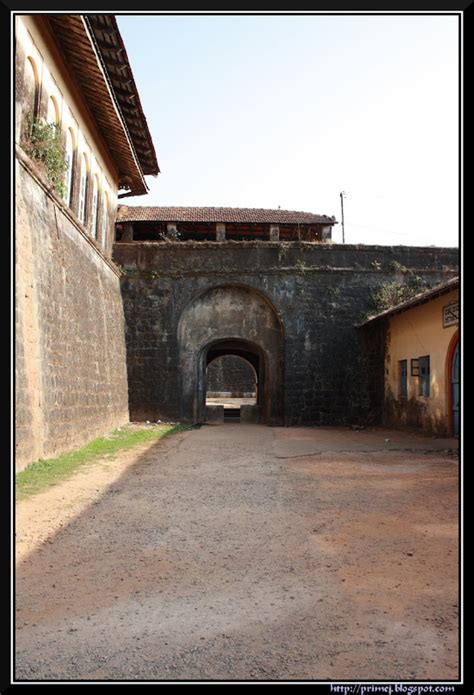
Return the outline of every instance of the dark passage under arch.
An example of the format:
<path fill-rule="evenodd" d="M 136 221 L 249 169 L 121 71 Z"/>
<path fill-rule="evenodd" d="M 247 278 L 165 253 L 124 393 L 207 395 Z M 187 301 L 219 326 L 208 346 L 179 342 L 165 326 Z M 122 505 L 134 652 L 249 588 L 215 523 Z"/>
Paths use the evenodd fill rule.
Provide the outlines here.
<path fill-rule="evenodd" d="M 221 340 L 206 347 L 205 356 L 206 368 L 205 372 L 206 384 L 205 389 L 206 407 L 222 406 L 224 410 L 224 421 L 236 421 L 240 419 L 242 405 L 246 409 L 247 417 L 252 416 L 252 420 L 259 420 L 259 412 L 262 408 L 264 396 L 263 391 L 259 388 L 261 380 L 264 381 L 264 374 L 261 373 L 264 362 L 261 356 L 261 350 L 250 342 L 242 340 Z"/>

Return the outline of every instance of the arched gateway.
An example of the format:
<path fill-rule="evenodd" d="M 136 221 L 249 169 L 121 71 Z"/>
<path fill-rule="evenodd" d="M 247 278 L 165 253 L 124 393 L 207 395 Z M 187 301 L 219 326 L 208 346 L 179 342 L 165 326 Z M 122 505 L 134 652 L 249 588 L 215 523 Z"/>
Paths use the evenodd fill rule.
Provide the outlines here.
<path fill-rule="evenodd" d="M 194 298 L 184 309 L 178 325 L 178 335 L 182 409 L 181 416 L 184 421 L 203 422 L 205 418 L 206 370 L 208 364 L 218 356 L 233 355 L 244 357 L 256 370 L 258 382 L 258 404 L 262 422 L 275 425 L 283 425 L 283 327 L 275 309 L 264 295 L 247 286 L 227 285 L 211 288 Z"/>

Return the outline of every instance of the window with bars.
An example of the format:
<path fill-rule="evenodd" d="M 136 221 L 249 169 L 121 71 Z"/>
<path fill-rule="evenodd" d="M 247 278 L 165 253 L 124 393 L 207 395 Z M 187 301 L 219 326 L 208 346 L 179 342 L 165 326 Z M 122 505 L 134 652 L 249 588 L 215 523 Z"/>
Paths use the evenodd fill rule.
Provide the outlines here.
<path fill-rule="evenodd" d="M 52 124 L 59 124 L 60 119 L 58 102 L 54 96 L 50 96 L 48 100 L 47 115 L 47 123 Z"/>
<path fill-rule="evenodd" d="M 66 134 L 66 150 L 65 154 L 66 162 L 66 177 L 64 195 L 64 200 L 68 206 L 71 204 L 74 159 L 74 143 L 72 133 L 69 128 Z"/>
<path fill-rule="evenodd" d="M 81 163 L 80 183 L 79 192 L 78 215 L 79 219 L 83 224 L 85 221 L 86 202 L 87 190 L 87 164 L 85 156 L 83 155 Z"/>
<path fill-rule="evenodd" d="M 32 56 L 28 56 L 26 60 L 25 71 L 25 89 L 27 105 L 27 108 L 30 112 L 33 119 L 37 118 L 39 106 L 39 94 L 40 88 L 39 75 L 36 62 Z"/>
<path fill-rule="evenodd" d="M 98 206 L 99 202 L 98 195 L 98 185 L 97 178 L 94 176 L 93 196 L 92 201 L 92 208 L 91 231 L 92 235 L 96 240 L 97 236 L 98 214 Z"/>
<path fill-rule="evenodd" d="M 408 391 L 407 384 L 407 360 L 399 360 L 399 398 L 407 398 Z"/>
<path fill-rule="evenodd" d="M 430 395 L 430 356 L 423 356 L 418 358 L 419 384 L 419 395 L 427 397 Z"/>
<path fill-rule="evenodd" d="M 108 205 L 107 200 L 107 195 L 104 191 L 103 196 L 102 209 L 101 232 L 101 243 L 104 248 L 106 247 L 106 243 L 107 225 Z"/>

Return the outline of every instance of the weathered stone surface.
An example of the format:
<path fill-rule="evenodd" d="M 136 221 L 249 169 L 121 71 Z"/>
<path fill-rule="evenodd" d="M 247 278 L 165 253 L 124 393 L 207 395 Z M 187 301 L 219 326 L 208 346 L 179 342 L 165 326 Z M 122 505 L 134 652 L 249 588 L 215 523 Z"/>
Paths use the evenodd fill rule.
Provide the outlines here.
<path fill-rule="evenodd" d="M 18 469 L 39 458 L 51 456 L 76 447 L 108 432 L 128 419 L 127 376 L 125 362 L 124 321 L 118 275 L 100 254 L 92 241 L 87 238 L 21 164 L 17 160 L 16 175 L 16 331 L 16 459 Z"/>
<path fill-rule="evenodd" d="M 240 407 L 240 421 L 243 423 L 254 424 L 258 424 L 260 421 L 260 408 L 258 405 L 242 404 Z"/>
<path fill-rule="evenodd" d="M 376 331 L 363 335 L 353 326 L 369 312 L 371 295 L 377 287 L 390 280 L 399 279 L 401 266 L 411 269 L 433 285 L 458 273 L 458 249 L 310 244 L 312 243 L 225 242 L 136 243 L 116 243 L 113 258 L 123 267 L 122 292 L 126 322 L 127 357 L 131 415 L 132 419 L 180 418 L 192 420 L 195 416 L 189 401 L 189 389 L 196 389 L 189 383 L 197 369 L 198 344 L 193 346 L 193 331 L 188 332 L 187 353 L 183 354 L 183 345 L 179 338 L 179 326 L 184 314 L 195 319 L 195 326 L 206 332 L 209 321 L 217 327 L 219 320 L 217 304 L 213 313 L 204 311 L 199 298 L 219 288 L 244 288 L 250 297 L 259 297 L 272 308 L 268 315 L 268 322 L 274 315 L 281 336 L 282 382 L 282 423 L 287 425 L 320 424 L 362 424 L 379 421 L 383 401 L 383 335 Z M 255 344 L 261 345 L 267 319 L 259 319 L 252 326 Z M 238 316 L 247 318 L 256 313 L 251 304 L 242 304 Z M 182 359 L 190 360 L 187 375 L 183 376 Z M 241 334 L 224 337 L 242 338 Z"/>
<path fill-rule="evenodd" d="M 208 423 L 212 424 L 223 423 L 224 421 L 224 405 L 207 405 L 206 408 L 205 418 Z"/>
<path fill-rule="evenodd" d="M 225 355 L 214 360 L 208 365 L 207 372 L 206 392 L 210 392 L 225 393 L 245 398 L 244 393 L 254 393 L 256 390 L 256 373 L 249 363 L 243 359 L 239 357 L 231 355 Z"/>

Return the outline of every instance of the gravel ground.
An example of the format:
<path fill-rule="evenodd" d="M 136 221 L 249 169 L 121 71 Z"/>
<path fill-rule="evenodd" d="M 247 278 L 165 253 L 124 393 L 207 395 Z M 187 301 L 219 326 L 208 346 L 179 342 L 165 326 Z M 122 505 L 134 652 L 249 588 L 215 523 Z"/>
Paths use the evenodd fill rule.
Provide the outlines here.
<path fill-rule="evenodd" d="M 17 508 L 16 673 L 17 680 L 392 680 L 458 680 L 457 460 L 446 441 L 383 431 L 355 432 L 339 429 L 272 428 L 231 423 L 182 433 L 88 469 L 44 493 L 20 503 Z"/>

